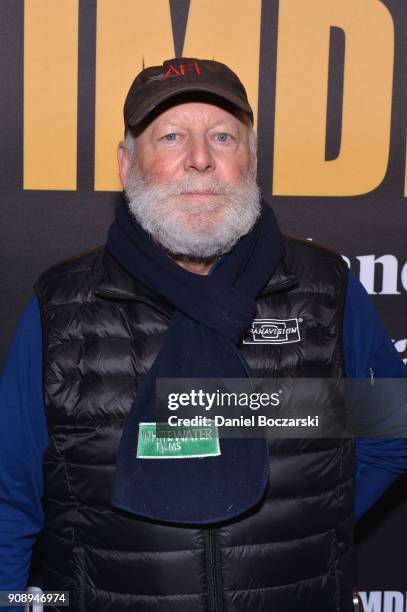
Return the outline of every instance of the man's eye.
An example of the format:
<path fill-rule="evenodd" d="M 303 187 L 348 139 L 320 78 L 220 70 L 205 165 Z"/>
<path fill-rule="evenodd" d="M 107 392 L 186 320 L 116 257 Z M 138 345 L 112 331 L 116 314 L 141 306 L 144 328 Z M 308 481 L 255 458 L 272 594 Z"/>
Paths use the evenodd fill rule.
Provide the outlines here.
<path fill-rule="evenodd" d="M 227 142 L 232 139 L 232 136 L 228 133 L 220 133 L 216 135 L 218 141 L 223 142 Z"/>
<path fill-rule="evenodd" d="M 177 134 L 175 133 L 170 133 L 165 135 L 160 139 L 162 139 L 171 142 L 171 141 L 175 141 L 176 139 Z"/>

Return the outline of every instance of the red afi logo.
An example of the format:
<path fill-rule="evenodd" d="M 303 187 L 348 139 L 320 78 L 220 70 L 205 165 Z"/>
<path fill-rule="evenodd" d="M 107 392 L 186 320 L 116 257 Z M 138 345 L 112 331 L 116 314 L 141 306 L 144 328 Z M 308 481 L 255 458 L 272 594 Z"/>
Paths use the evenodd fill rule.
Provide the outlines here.
<path fill-rule="evenodd" d="M 178 68 L 172 65 L 171 64 L 167 71 L 163 76 L 163 80 L 167 79 L 170 76 L 185 76 L 186 70 L 194 72 L 198 75 L 201 74 L 198 62 L 191 62 L 193 63 L 181 64 L 178 67 Z"/>

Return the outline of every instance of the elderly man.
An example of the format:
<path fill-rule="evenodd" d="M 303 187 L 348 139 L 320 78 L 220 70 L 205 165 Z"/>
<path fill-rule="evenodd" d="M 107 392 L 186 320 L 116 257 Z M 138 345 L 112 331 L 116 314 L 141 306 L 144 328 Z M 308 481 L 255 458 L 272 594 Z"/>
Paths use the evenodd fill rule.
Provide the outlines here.
<path fill-rule="evenodd" d="M 221 439 L 218 450 L 195 456 L 186 446 L 183 453 L 143 455 L 143 428 L 154 421 L 154 386 L 157 378 L 230 377 L 328 377 L 405 376 L 405 369 L 365 293 L 337 254 L 302 240 L 283 238 L 270 208 L 261 200 L 256 180 L 256 141 L 252 126 L 253 116 L 243 85 L 228 67 L 216 61 L 180 57 L 143 70 L 134 80 L 124 105 L 125 139 L 118 147 L 119 172 L 126 196 L 109 231 L 107 245 L 58 264 L 43 273 L 35 285 L 36 295 L 21 319 L 10 348 L 3 379 L 1 496 L 0 589 L 23 589 L 26 585 L 31 546 L 42 529 L 43 589 L 70 591 L 70 608 L 76 612 L 113 611 L 213 612 L 219 611 L 349 612 L 352 608 L 353 565 L 352 558 L 354 443 L 349 439 Z M 405 442 L 359 444 L 356 513 L 358 517 L 407 466 Z M 249 330 L 259 321 L 292 322 L 290 338 L 257 342 Z"/>

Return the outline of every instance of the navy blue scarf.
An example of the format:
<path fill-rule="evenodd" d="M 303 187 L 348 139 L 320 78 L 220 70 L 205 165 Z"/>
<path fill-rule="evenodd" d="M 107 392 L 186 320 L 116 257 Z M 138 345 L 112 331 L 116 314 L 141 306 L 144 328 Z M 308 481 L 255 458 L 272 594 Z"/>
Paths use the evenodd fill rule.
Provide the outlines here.
<path fill-rule="evenodd" d="M 191 273 L 174 262 L 133 219 L 124 203 L 116 210 L 116 219 L 109 230 L 107 245 L 109 251 L 129 274 L 149 290 L 167 300 L 175 309 L 165 336 L 162 348 L 138 392 L 133 406 L 125 423 L 117 457 L 112 505 L 123 510 L 145 517 L 170 522 L 203 524 L 225 520 L 240 515 L 261 500 L 268 482 L 269 464 L 267 445 L 265 439 L 243 438 L 221 438 L 220 443 L 221 455 L 202 458 L 160 459 L 150 460 L 136 457 L 139 422 L 155 422 L 155 382 L 157 378 L 246 378 L 250 369 L 236 347 L 245 331 L 252 323 L 256 306 L 255 298 L 273 274 L 283 250 L 283 240 L 272 210 L 263 201 L 261 216 L 250 232 L 240 239 L 230 252 L 225 262 L 208 276 Z"/>

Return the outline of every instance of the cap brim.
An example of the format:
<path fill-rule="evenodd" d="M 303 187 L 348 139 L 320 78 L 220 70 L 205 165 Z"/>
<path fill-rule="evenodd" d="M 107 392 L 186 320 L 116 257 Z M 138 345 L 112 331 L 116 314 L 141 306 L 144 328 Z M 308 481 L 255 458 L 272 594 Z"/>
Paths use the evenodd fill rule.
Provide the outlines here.
<path fill-rule="evenodd" d="M 131 115 L 127 120 L 127 124 L 133 127 L 139 124 L 153 111 L 162 103 L 170 99 L 183 93 L 187 93 L 200 92 L 214 95 L 223 99 L 231 103 L 238 108 L 244 111 L 248 114 L 251 121 L 253 124 L 253 112 L 249 104 L 240 98 L 228 92 L 211 84 L 204 83 L 200 84 L 195 83 L 190 85 L 184 85 L 181 87 L 175 88 L 162 94 L 162 96 L 154 96 L 154 100 L 147 101 L 144 105 Z"/>

